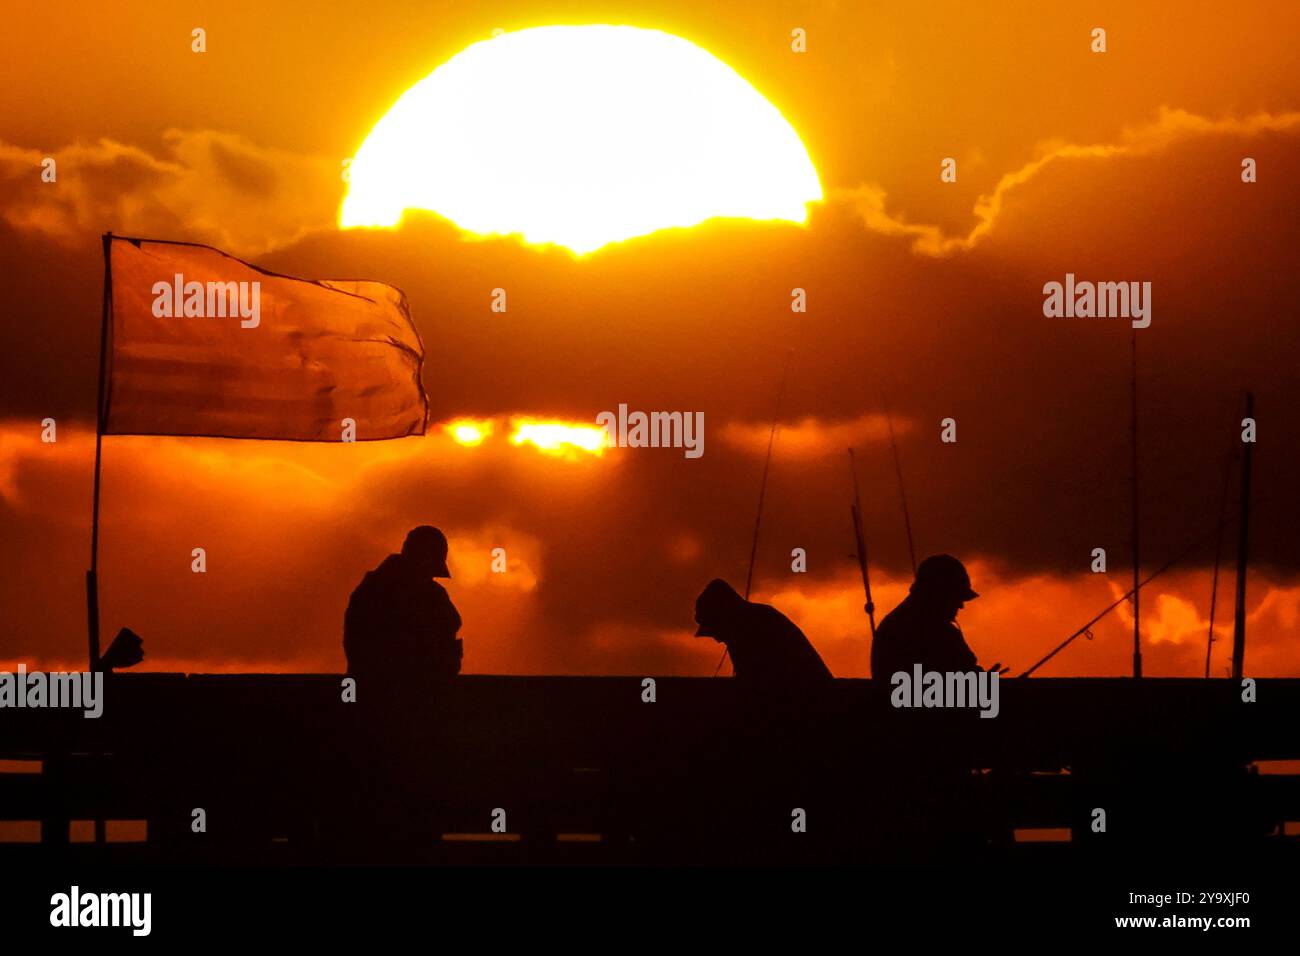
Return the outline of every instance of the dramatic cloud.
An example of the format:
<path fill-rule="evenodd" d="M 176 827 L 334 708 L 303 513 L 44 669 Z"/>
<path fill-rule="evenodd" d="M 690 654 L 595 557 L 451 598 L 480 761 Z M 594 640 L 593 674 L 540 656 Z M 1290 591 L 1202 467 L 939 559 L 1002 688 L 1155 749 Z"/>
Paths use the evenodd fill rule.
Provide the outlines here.
<path fill-rule="evenodd" d="M 183 239 L 215 245 L 236 255 L 251 256 L 289 244 L 312 231 L 332 227 L 342 187 L 340 161 L 255 145 L 240 135 L 208 130 L 166 130 L 162 135 L 163 150 L 160 155 L 106 138 L 92 143 L 76 143 L 46 152 L 0 141 L 0 178 L 11 191 L 0 212 L 7 223 L 18 229 L 35 231 L 65 242 L 83 241 L 85 236 L 110 229 L 124 235 Z M 42 181 L 42 164 L 47 157 L 55 160 L 55 181 Z"/>
<path fill-rule="evenodd" d="M 930 256 L 943 256 L 972 249 L 991 234 L 1010 194 L 1027 183 L 1051 164 L 1065 162 L 1094 162 L 1119 157 L 1141 156 L 1168 151 L 1189 138 L 1227 137 L 1246 142 L 1264 133 L 1293 133 L 1300 129 L 1300 111 L 1273 115 L 1262 113 L 1243 118 L 1209 118 L 1179 109 L 1161 108 L 1156 120 L 1146 125 L 1123 129 L 1118 142 L 1081 144 L 1053 141 L 1039 145 L 1037 157 L 999 179 L 992 193 L 978 197 L 973 212 L 976 223 L 966 235 L 949 236 L 940 225 L 907 222 L 888 212 L 889 198 L 882 186 L 870 185 L 835 191 L 832 199 L 854 205 L 868 229 L 886 236 L 909 239 L 914 253 Z"/>
<path fill-rule="evenodd" d="M 846 448 L 855 447 L 876 446 L 889 440 L 890 418 L 883 414 L 873 413 L 850 420 L 825 422 L 809 416 L 799 421 L 780 425 L 778 430 L 783 455 L 799 459 L 844 454 Z M 758 454 L 764 454 L 771 435 L 771 424 L 732 422 L 722 428 L 722 439 L 737 448 Z M 892 424 L 896 436 L 911 429 L 912 422 L 894 420 Z M 872 453 L 879 453 L 879 448 L 872 447 Z"/>

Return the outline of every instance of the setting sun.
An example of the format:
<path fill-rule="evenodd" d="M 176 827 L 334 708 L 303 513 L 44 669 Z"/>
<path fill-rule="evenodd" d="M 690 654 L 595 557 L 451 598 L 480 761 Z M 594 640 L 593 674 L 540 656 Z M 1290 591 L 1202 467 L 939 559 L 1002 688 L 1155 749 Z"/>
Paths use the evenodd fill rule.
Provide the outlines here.
<path fill-rule="evenodd" d="M 431 210 L 476 235 L 518 234 L 532 244 L 557 244 L 583 255 L 611 242 L 721 217 L 807 222 L 807 203 L 823 198 L 818 175 L 797 133 L 779 111 L 728 65 L 686 40 L 661 31 L 622 26 L 545 26 L 505 34 L 471 45 L 406 92 L 371 131 L 351 164 L 349 188 L 340 213 L 341 227 L 395 226 L 406 209 Z"/>

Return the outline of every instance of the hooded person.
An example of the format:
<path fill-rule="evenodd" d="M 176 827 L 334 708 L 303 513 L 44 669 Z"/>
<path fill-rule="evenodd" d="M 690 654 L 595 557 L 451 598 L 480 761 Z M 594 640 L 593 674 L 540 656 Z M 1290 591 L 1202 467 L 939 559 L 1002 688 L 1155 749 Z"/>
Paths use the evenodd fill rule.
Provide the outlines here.
<path fill-rule="evenodd" d="M 374 570 L 368 572 L 352 594 L 344 619 L 344 646 L 349 672 L 361 685 L 369 679 L 390 683 L 418 684 L 427 679 L 454 677 L 460 671 L 463 644 L 457 637 L 462 621 L 446 590 L 432 578 L 449 578 L 447 538 L 439 529 L 425 525 L 408 532 L 400 553 L 387 556 Z"/>
<path fill-rule="evenodd" d="M 715 579 L 706 586 L 696 601 L 697 637 L 711 637 L 727 646 L 736 679 L 751 686 L 761 686 L 779 690 L 828 683 L 834 678 L 801 629 L 772 606 L 748 601 L 723 580 Z"/>
<path fill-rule="evenodd" d="M 692 816 L 701 813 L 709 822 L 709 839 L 733 846 L 738 854 L 753 845 L 753 835 L 785 817 L 810 792 L 822 792 L 817 782 L 826 769 L 827 705 L 836 697 L 833 676 L 801 630 L 783 614 L 771 606 L 746 600 L 724 581 L 715 579 L 706 586 L 696 601 L 697 637 L 710 637 L 727 646 L 734 670 L 734 708 L 718 714 L 712 735 L 699 739 L 708 748 L 699 756 L 701 790 L 692 797 Z M 700 800 L 716 800 L 699 812 Z M 719 737 L 725 740 L 725 746 L 717 747 Z"/>
<path fill-rule="evenodd" d="M 877 628 L 871 651 L 871 669 L 873 678 L 886 681 L 896 672 L 910 672 L 917 663 L 926 671 L 951 672 L 968 672 L 981 669 L 956 622 L 957 612 L 969 601 L 979 597 L 962 562 L 949 554 L 929 556 L 921 562 L 907 598 L 888 614 Z M 996 663 L 990 670 L 998 670 Z"/>

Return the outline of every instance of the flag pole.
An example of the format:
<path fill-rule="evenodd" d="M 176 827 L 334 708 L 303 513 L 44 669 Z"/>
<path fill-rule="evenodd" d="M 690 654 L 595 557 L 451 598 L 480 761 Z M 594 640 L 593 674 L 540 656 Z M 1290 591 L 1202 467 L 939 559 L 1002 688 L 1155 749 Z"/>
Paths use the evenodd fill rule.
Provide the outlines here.
<path fill-rule="evenodd" d="M 1138 363 L 1136 328 L 1132 331 L 1131 351 L 1131 499 L 1133 583 L 1133 678 L 1143 677 L 1140 632 L 1140 550 L 1138 412 Z"/>
<path fill-rule="evenodd" d="M 1251 489 L 1252 442 L 1244 442 L 1243 449 L 1238 549 L 1234 617 L 1232 671 L 1233 679 L 1240 681 L 1243 676 L 1246 629 L 1246 592 L 1249 549 L 1249 520 Z M 1246 418 L 1254 417 L 1254 393 L 1246 392 Z"/>
<path fill-rule="evenodd" d="M 104 421 L 108 335 L 111 304 L 111 231 L 102 235 L 104 270 L 96 416 L 95 454 L 93 480 L 90 567 L 86 575 L 89 667 L 93 672 L 100 667 L 100 649 L 98 565 L 99 520 L 101 489 L 102 443 Z"/>

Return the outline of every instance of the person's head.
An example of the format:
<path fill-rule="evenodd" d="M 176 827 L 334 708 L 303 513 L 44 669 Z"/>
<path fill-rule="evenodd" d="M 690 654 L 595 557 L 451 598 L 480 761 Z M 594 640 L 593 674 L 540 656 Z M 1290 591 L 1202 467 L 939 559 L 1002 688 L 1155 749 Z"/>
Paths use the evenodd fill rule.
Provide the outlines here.
<path fill-rule="evenodd" d="M 958 612 L 966 602 L 980 596 L 972 589 L 969 576 L 962 562 L 950 555 L 940 554 L 925 558 L 917 569 L 915 580 L 910 589 L 912 595 L 937 611 L 947 620 L 954 620 Z"/>
<path fill-rule="evenodd" d="M 699 637 L 706 636 L 718 639 L 728 631 L 728 624 L 745 604 L 745 600 L 731 586 L 721 579 L 714 579 L 705 588 L 697 599 L 695 609 L 695 620 L 699 626 L 695 636 Z"/>
<path fill-rule="evenodd" d="M 447 564 L 448 544 L 445 535 L 435 527 L 424 525 L 412 529 L 405 538 L 401 552 L 404 560 L 410 563 L 424 576 L 451 578 Z"/>

